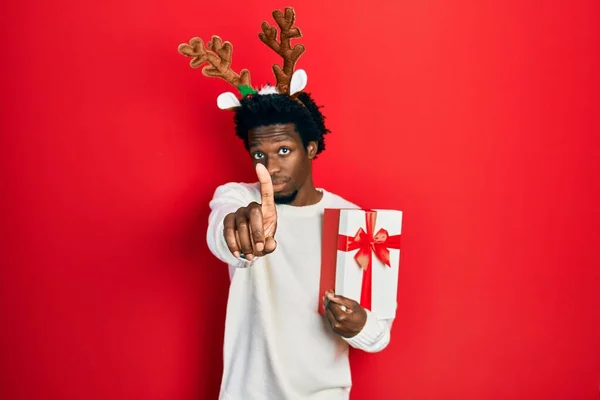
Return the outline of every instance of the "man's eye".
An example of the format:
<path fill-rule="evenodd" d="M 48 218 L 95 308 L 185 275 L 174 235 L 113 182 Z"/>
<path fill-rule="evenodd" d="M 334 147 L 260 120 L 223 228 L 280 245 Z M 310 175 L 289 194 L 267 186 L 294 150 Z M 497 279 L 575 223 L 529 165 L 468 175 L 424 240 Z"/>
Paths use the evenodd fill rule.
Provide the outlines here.
<path fill-rule="evenodd" d="M 289 148 L 284 147 L 280 149 L 280 154 L 287 155 L 285 154 L 289 154 L 290 150 Z"/>
<path fill-rule="evenodd" d="M 253 154 L 253 158 L 256 159 L 261 159 L 263 157 L 263 153 L 259 152 L 257 152 Z"/>

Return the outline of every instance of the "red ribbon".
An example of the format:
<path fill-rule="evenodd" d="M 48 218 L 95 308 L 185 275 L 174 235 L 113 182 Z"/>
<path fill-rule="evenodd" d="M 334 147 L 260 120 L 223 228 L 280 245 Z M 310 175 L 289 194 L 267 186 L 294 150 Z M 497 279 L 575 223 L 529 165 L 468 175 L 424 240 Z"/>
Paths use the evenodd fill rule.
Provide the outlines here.
<path fill-rule="evenodd" d="M 372 258 L 371 253 L 374 253 L 379 260 L 389 267 L 391 267 L 390 260 L 390 253 L 389 249 L 400 249 L 400 243 L 401 235 L 390 236 L 386 229 L 381 229 L 375 234 L 373 234 L 377 216 L 377 211 L 365 210 L 366 226 L 366 233 L 361 226 L 354 237 L 342 235 L 338 235 L 338 250 L 347 252 L 359 249 L 354 258 L 357 263 L 363 270 L 363 278 L 360 303 L 363 308 L 371 310 L 372 276 Z"/>

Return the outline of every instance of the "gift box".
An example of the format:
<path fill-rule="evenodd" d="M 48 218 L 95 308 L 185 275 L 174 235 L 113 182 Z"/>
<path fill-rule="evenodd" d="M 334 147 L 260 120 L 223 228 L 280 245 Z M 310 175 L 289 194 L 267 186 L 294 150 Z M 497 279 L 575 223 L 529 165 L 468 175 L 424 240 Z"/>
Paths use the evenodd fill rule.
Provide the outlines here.
<path fill-rule="evenodd" d="M 319 313 L 324 314 L 322 297 L 327 290 L 334 289 L 336 294 L 355 300 L 364 308 L 376 313 L 380 319 L 394 318 L 396 313 L 398 280 L 399 274 L 401 229 L 403 211 L 393 210 L 329 209 L 324 209 L 322 245 Z"/>

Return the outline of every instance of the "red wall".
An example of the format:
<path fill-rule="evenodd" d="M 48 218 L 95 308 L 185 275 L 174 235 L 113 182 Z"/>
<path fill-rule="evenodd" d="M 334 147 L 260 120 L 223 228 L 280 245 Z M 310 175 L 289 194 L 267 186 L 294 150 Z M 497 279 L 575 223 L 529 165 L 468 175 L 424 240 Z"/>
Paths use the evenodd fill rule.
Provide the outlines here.
<path fill-rule="evenodd" d="M 598 176 L 600 5 L 598 1 L 543 2 L 516 0 L 495 2 L 434 0 L 426 2 L 367 2 L 295 1 L 307 51 L 298 64 L 309 73 L 309 88 L 324 108 L 332 132 L 327 150 L 316 164 L 317 183 L 368 207 L 395 207 L 405 211 L 398 317 L 388 350 L 376 355 L 353 354 L 354 399 L 598 399 L 600 380 L 599 180 Z M 4 2 L 1 7 L 0 128 L 0 398 L 5 399 L 215 399 L 219 386 L 223 325 L 228 283 L 226 269 L 211 257 L 204 242 L 209 200 L 216 186 L 226 181 L 253 179 L 252 164 L 233 135 L 231 114 L 216 109 L 216 95 L 230 89 L 224 82 L 202 78 L 177 51 L 177 45 L 193 36 L 219 34 L 234 44 L 234 68 L 249 67 L 256 85 L 272 79 L 270 64 L 279 60 L 256 38 L 261 22 L 287 3 L 265 1 L 250 5 L 241 1 L 214 3 L 185 0 L 152 3 L 137 0 L 89 2 L 37 1 Z"/>

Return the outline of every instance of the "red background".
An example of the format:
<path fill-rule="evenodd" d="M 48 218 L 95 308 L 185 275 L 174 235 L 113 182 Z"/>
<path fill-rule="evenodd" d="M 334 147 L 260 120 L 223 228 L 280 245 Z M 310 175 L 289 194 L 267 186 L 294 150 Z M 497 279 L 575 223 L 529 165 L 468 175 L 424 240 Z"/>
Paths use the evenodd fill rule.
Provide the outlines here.
<path fill-rule="evenodd" d="M 434 0 L 418 2 L 296 1 L 295 5 L 307 50 L 298 65 L 309 72 L 309 88 L 324 108 L 332 132 L 326 151 L 316 164 L 316 183 L 367 207 L 399 208 L 405 211 L 399 309 L 389 348 L 376 355 L 353 354 L 354 399 L 599 399 L 600 375 L 599 181 L 598 177 L 600 4 L 597 0 L 552 2 L 515 0 L 495 2 Z M 279 60 L 257 38 L 261 21 L 271 21 L 270 10 L 288 5 L 280 2 L 119 1 L 83 2 L 61 0 L 4 2 L 1 7 L 0 168 L 0 398 L 8 399 L 215 399 L 218 392 L 224 315 L 228 283 L 226 268 L 212 258 L 205 243 L 208 202 L 218 183 L 253 179 L 251 164 L 234 134 L 231 114 L 216 109 L 216 95 L 230 89 L 224 82 L 203 78 L 175 49 L 195 34 L 207 38 L 216 32 L 234 44 L 234 68 L 250 68 L 255 85 L 273 80 L 270 64 Z"/>

